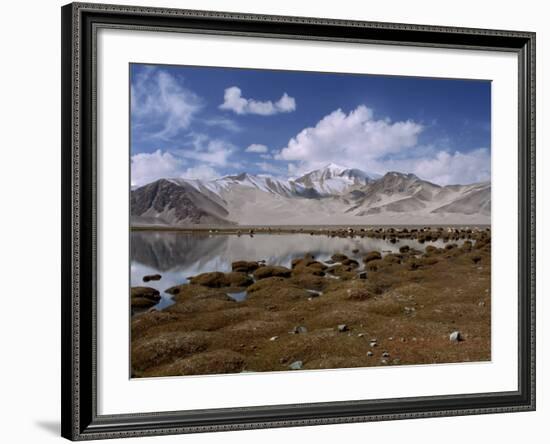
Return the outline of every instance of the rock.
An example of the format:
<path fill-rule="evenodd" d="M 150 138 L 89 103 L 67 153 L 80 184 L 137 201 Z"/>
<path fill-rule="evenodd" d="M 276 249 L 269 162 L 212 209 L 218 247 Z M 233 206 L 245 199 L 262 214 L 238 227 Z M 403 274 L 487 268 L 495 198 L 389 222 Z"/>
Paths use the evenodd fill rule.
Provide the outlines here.
<path fill-rule="evenodd" d="M 376 341 L 371 341 L 369 345 L 371 346 L 369 347 L 376 347 L 378 345 Z"/>
<path fill-rule="evenodd" d="M 352 252 L 354 254 L 360 253 L 359 252 L 360 250 L 356 248 L 357 249 L 353 249 Z"/>
<path fill-rule="evenodd" d="M 449 338 L 451 342 L 458 342 L 463 340 L 463 337 L 460 331 L 455 331 L 450 334 Z"/>
<path fill-rule="evenodd" d="M 142 309 L 144 310 L 152 307 L 158 303 L 158 301 L 143 297 L 135 297 L 131 298 L 131 307 L 134 309 Z M 160 296 L 159 299 L 160 301 Z"/>
<path fill-rule="evenodd" d="M 346 332 L 350 329 L 349 328 L 346 324 L 340 324 L 339 326 L 338 324 L 337 330 L 338 328 L 338 332 Z"/>
<path fill-rule="evenodd" d="M 279 338 L 278 336 L 274 336 L 269 339 L 271 341 L 275 341 Z"/>
<path fill-rule="evenodd" d="M 373 251 L 371 252 L 370 252 L 364 257 L 363 262 L 366 263 L 367 263 L 374 260 L 380 260 L 382 257 L 379 251 Z"/>
<path fill-rule="evenodd" d="M 236 261 L 232 263 L 232 271 L 235 272 L 240 272 L 249 273 L 254 271 L 259 268 L 259 264 L 258 262 L 250 261 Z"/>
<path fill-rule="evenodd" d="M 230 287 L 228 286 L 237 287 L 245 287 L 250 285 L 254 282 L 245 272 L 232 272 L 228 273 L 216 272 L 210 272 L 208 273 L 203 273 L 189 278 L 190 283 L 194 285 L 200 285 L 212 288 Z"/>
<path fill-rule="evenodd" d="M 160 280 L 161 279 L 161 275 L 159 274 L 153 274 L 151 275 L 145 275 L 143 278 L 143 282 L 156 281 Z"/>
<path fill-rule="evenodd" d="M 371 351 L 368 351 L 367 354 L 368 357 L 371 357 L 375 354 Z"/>
<path fill-rule="evenodd" d="M 352 268 L 357 268 L 359 267 L 359 263 L 356 260 L 347 258 L 347 259 L 342 260 L 341 263 L 342 265 L 351 267 Z"/>
<path fill-rule="evenodd" d="M 303 365 L 303 362 L 301 361 L 293 361 L 288 367 L 292 370 L 298 370 L 302 369 Z"/>
<path fill-rule="evenodd" d="M 303 334 L 307 333 L 307 328 L 303 326 L 296 326 L 289 332 L 292 334 Z"/>
<path fill-rule="evenodd" d="M 360 333 L 356 336 L 360 337 L 364 337 L 366 335 L 364 333 Z"/>
<path fill-rule="evenodd" d="M 383 352 L 382 355 L 383 358 L 388 358 L 390 356 L 388 352 Z"/>
<path fill-rule="evenodd" d="M 341 253 L 336 253 L 331 256 L 331 259 L 336 262 L 341 262 L 349 258 L 345 255 Z"/>
<path fill-rule="evenodd" d="M 399 248 L 399 252 L 402 253 L 408 253 L 410 249 L 411 248 L 407 245 L 404 245 Z"/>
<path fill-rule="evenodd" d="M 254 273 L 254 277 L 258 280 L 270 277 L 282 277 L 286 278 L 291 276 L 291 270 L 285 267 L 281 266 L 264 266 L 266 267 L 261 267 L 257 269 Z"/>
<path fill-rule="evenodd" d="M 148 299 L 157 303 L 161 299 L 159 291 L 155 289 L 150 287 L 145 287 L 139 286 L 137 287 L 131 287 L 131 298 L 141 298 Z"/>
<path fill-rule="evenodd" d="M 254 283 L 253 279 L 244 272 L 231 272 L 225 274 L 225 280 L 226 286 L 237 287 L 246 287 Z"/>

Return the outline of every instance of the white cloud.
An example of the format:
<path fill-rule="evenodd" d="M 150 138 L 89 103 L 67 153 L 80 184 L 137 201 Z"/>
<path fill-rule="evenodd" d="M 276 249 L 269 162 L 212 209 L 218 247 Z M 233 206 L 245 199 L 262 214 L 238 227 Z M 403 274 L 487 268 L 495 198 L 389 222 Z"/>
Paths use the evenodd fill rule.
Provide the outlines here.
<path fill-rule="evenodd" d="M 287 145 L 275 156 L 278 159 L 296 162 L 295 168 L 305 171 L 317 168 L 331 162 L 362 168 L 368 171 L 372 169 L 371 162 L 384 156 L 401 152 L 416 145 L 418 136 L 423 129 L 422 125 L 409 120 L 392 123 L 389 119 L 379 120 L 374 119 L 372 110 L 364 106 L 359 106 L 348 114 L 339 109 L 325 116 L 313 127 L 306 128 L 289 141 Z"/>
<path fill-rule="evenodd" d="M 441 185 L 458 184 L 464 184 L 487 181 L 491 179 L 491 158 L 490 151 L 486 148 L 481 148 L 465 153 L 455 151 L 454 153 L 442 150 L 433 152 L 431 156 L 394 160 L 388 160 L 379 162 L 379 167 L 385 171 L 394 170 L 413 173 L 422 178 Z"/>
<path fill-rule="evenodd" d="M 224 103 L 219 106 L 220 109 L 229 110 L 241 115 L 248 114 L 254 114 L 266 116 L 281 113 L 286 113 L 294 111 L 296 108 L 296 103 L 294 98 L 289 96 L 286 92 L 283 95 L 278 101 L 274 102 L 270 100 L 266 101 L 260 101 L 253 99 L 249 99 L 242 97 L 242 92 L 240 88 L 235 86 L 225 89 L 224 96 Z"/>
<path fill-rule="evenodd" d="M 197 166 L 189 168 L 182 173 L 182 177 L 189 179 L 193 179 L 208 180 L 216 178 L 220 176 L 218 172 L 213 168 L 207 165 L 197 165 Z"/>
<path fill-rule="evenodd" d="M 174 76 L 164 71 L 151 68 L 140 73 L 134 80 L 131 87 L 131 112 L 136 124 L 148 132 L 148 136 L 167 139 L 177 135 L 182 130 L 188 128 L 196 113 L 200 111 L 203 105 L 201 99 L 191 91 L 183 87 Z"/>
<path fill-rule="evenodd" d="M 287 146 L 274 155 L 275 159 L 288 161 L 287 167 L 289 175 L 295 177 L 315 169 L 320 168 L 331 162 L 352 168 L 360 168 L 367 172 L 383 174 L 389 171 L 398 171 L 415 174 L 420 177 L 438 184 L 470 183 L 490 180 L 490 150 L 482 148 L 465 153 L 458 151 L 451 152 L 446 147 L 422 146 L 418 145 L 418 138 L 424 128 L 422 124 L 410 120 L 394 122 L 388 119 L 375 119 L 372 110 L 364 106 L 360 106 L 347 114 L 339 109 L 325 116 L 313 127 L 305 128 L 288 142 Z"/>
<path fill-rule="evenodd" d="M 284 170 L 277 166 L 272 163 L 264 162 L 257 162 L 256 165 L 260 170 L 266 173 L 274 174 L 278 176 L 284 176 Z"/>
<path fill-rule="evenodd" d="M 268 151 L 268 147 L 262 144 L 250 144 L 245 150 L 246 152 L 255 153 L 267 153 Z"/>
<path fill-rule="evenodd" d="M 136 154 L 131 157 L 131 186 L 141 186 L 161 178 L 166 178 L 179 177 L 182 165 L 184 165 L 184 161 L 167 152 L 163 152 L 159 149 L 152 153 L 142 153 Z"/>
<path fill-rule="evenodd" d="M 216 126 L 224 129 L 231 132 L 239 132 L 243 129 L 238 123 L 231 119 L 224 117 L 215 116 L 202 121 L 209 126 Z"/>
<path fill-rule="evenodd" d="M 217 167 L 238 166 L 238 163 L 232 162 L 230 158 L 236 150 L 236 147 L 232 144 L 226 141 L 219 139 L 212 139 L 203 134 L 192 133 L 191 136 L 192 138 L 190 146 L 184 148 L 177 151 L 181 157 L 198 161 L 212 167 Z"/>

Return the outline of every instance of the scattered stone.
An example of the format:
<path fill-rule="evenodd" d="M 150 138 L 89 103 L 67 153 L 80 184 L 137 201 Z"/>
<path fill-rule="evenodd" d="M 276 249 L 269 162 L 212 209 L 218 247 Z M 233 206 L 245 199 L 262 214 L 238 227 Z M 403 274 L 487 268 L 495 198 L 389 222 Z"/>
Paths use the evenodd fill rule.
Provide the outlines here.
<path fill-rule="evenodd" d="M 303 365 L 303 362 L 301 361 L 293 361 L 289 366 L 290 369 L 293 370 L 298 370 L 302 369 Z"/>
<path fill-rule="evenodd" d="M 367 354 L 368 357 L 371 357 L 375 354 L 371 351 L 368 351 Z"/>
<path fill-rule="evenodd" d="M 364 333 L 360 333 L 356 336 L 360 337 L 364 337 L 365 336 Z"/>
<path fill-rule="evenodd" d="M 451 342 L 458 342 L 463 340 L 463 337 L 460 331 L 455 331 L 450 334 L 449 338 Z"/>
<path fill-rule="evenodd" d="M 302 334 L 307 333 L 307 328 L 303 326 L 295 326 L 290 332 L 290 333 L 295 334 Z"/>
<path fill-rule="evenodd" d="M 382 355 L 383 358 L 388 358 L 390 356 L 388 352 L 383 352 Z"/>
<path fill-rule="evenodd" d="M 373 341 L 371 341 L 369 345 L 371 346 L 369 347 L 376 347 L 378 345 L 377 342 Z"/>
<path fill-rule="evenodd" d="M 345 324 L 339 324 L 337 328 L 339 332 L 345 332 L 349 330 L 349 327 Z"/>
<path fill-rule="evenodd" d="M 143 278 L 143 282 L 155 281 L 159 281 L 161 279 L 161 275 L 159 274 L 154 274 L 152 275 L 145 275 Z"/>
<path fill-rule="evenodd" d="M 280 337 L 276 336 L 274 336 L 270 338 L 270 341 L 275 341 Z"/>

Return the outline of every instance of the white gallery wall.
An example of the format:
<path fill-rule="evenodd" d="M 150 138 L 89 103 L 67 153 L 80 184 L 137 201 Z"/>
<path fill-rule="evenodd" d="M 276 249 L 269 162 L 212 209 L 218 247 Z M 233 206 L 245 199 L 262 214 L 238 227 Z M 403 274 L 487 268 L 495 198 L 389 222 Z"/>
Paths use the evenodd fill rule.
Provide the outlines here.
<path fill-rule="evenodd" d="M 0 312 L 0 373 L 1 441 L 9 443 L 45 443 L 59 441 L 60 395 L 60 7 L 64 2 L 56 0 L 35 0 L 23 2 L 6 2 L 2 5 L 0 89 L 1 153 L 0 168 L 1 212 L 0 271 L 2 308 Z M 550 349 L 547 344 L 550 331 L 543 321 L 550 317 L 550 304 L 544 302 L 544 294 L 548 288 L 548 254 L 550 243 L 542 228 L 550 218 L 549 201 L 550 179 L 543 177 L 545 171 L 550 171 L 550 155 L 544 153 L 550 97 L 544 78 L 550 55 L 550 15 L 544 1 L 495 1 L 463 0 L 459 2 L 392 0 L 381 2 L 349 0 L 330 1 L 262 0 L 169 0 L 160 1 L 116 0 L 114 3 L 287 15 L 301 15 L 349 19 L 533 31 L 537 31 L 537 153 L 537 157 L 538 314 L 538 407 L 537 412 L 296 428 L 134 439 L 123 442 L 233 443 L 330 442 L 387 442 L 456 443 L 489 441 L 502 443 L 526 441 L 543 442 L 550 418 L 550 387 L 545 380 Z"/>

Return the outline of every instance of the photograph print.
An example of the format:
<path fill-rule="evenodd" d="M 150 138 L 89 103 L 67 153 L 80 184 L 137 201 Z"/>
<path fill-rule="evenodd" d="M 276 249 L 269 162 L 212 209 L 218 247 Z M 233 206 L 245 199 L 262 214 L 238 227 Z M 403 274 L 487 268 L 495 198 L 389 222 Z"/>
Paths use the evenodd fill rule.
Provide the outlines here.
<path fill-rule="evenodd" d="M 491 81 L 336 73 L 144 64 L 129 64 L 130 171 L 130 267 L 129 310 L 131 329 L 131 378 L 229 374 L 491 361 Z"/>

